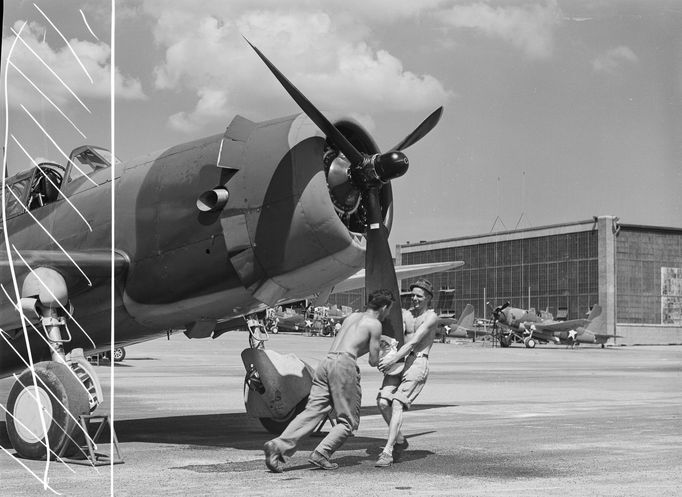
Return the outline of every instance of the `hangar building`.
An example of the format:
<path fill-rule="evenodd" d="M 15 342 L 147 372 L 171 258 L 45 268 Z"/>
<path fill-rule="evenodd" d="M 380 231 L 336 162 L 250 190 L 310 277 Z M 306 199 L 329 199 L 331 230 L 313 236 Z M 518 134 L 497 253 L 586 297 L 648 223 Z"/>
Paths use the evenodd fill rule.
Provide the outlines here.
<path fill-rule="evenodd" d="M 557 319 L 573 319 L 585 316 L 592 304 L 600 303 L 605 314 L 606 333 L 620 335 L 614 343 L 621 345 L 682 343 L 682 229 L 624 224 L 612 216 L 599 216 L 585 221 L 425 242 L 396 245 L 396 265 L 462 260 L 466 263 L 461 268 L 428 276 L 437 290 L 433 303 L 436 312 L 460 314 L 468 302 L 474 306 L 477 317 L 491 317 L 491 310 L 485 304 L 499 305 L 508 300 L 513 307 L 548 309 Z M 331 296 L 330 302 L 362 308 L 364 294 L 350 292 Z M 400 281 L 401 291 L 407 291 L 413 279 Z"/>

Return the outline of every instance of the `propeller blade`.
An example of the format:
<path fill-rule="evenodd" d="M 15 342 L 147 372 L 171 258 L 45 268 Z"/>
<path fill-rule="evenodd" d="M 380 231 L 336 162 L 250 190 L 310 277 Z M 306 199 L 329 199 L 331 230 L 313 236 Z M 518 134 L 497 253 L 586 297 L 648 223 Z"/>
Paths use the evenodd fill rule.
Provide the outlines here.
<path fill-rule="evenodd" d="M 395 338 L 401 347 L 404 341 L 403 333 L 402 314 L 400 299 L 400 293 L 388 241 L 388 230 L 382 223 L 378 228 L 368 230 L 366 235 L 367 239 L 365 259 L 365 286 L 367 294 L 383 288 L 392 291 L 396 301 L 392 307 L 388 317 L 383 323 L 383 334 Z"/>
<path fill-rule="evenodd" d="M 402 150 L 412 145 L 421 139 L 433 129 L 439 121 L 442 115 L 443 107 L 441 106 L 425 119 L 416 129 L 390 150 Z"/>
<path fill-rule="evenodd" d="M 376 230 L 383 225 L 381 213 L 381 208 L 379 196 L 379 191 L 378 187 L 374 187 L 367 190 L 364 195 L 365 206 L 367 210 L 367 223 L 368 231 Z"/>
<path fill-rule="evenodd" d="M 346 157 L 353 164 L 361 163 L 365 158 L 346 138 L 285 76 L 266 58 L 264 54 L 247 39 L 244 37 L 246 41 L 253 49 L 268 67 L 284 88 L 308 117 L 316 124 L 325 135 Z"/>

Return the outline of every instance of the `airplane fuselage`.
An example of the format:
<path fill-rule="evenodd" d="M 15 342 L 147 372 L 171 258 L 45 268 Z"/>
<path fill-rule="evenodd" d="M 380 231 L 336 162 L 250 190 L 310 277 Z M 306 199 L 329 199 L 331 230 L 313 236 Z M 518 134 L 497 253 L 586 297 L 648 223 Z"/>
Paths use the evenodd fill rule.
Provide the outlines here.
<path fill-rule="evenodd" d="M 125 271 L 115 278 L 113 317 L 118 346 L 150 339 L 169 328 L 208 329 L 219 319 L 246 314 L 285 299 L 302 298 L 321 287 L 339 282 L 364 266 L 364 247 L 340 220 L 329 197 L 322 159 L 326 142 L 317 129 L 305 116 L 297 115 L 257 124 L 237 116 L 226 132 L 184 144 L 114 167 L 115 204 L 113 226 L 116 256 L 126 260 Z M 3 235 L 0 250 L 61 251 L 55 241 L 66 251 L 111 251 L 111 222 L 112 171 L 107 168 L 62 184 L 61 191 L 76 208 L 67 205 L 63 198 L 7 220 L 6 228 L 11 246 L 6 248 Z M 90 350 L 108 348 L 112 315 L 110 278 L 99 278 L 90 288 L 75 266 L 64 273 L 78 326 L 68 323 L 74 338 L 68 347 Z M 225 206 L 204 212 L 196 206 L 200 194 L 216 189 L 226 190 L 230 196 Z M 24 366 L 16 353 L 2 341 L 0 345 L 1 376 Z M 0 280 L 11 297 L 15 298 L 9 267 L 0 267 Z M 44 342 L 29 328 L 34 354 L 50 354 Z M 12 252 L 20 292 L 27 269 Z M 14 312 L 7 296 L 0 294 L 1 312 Z M 25 356 L 22 338 L 13 340 L 19 352 Z M 360 127 L 355 128 L 367 144 L 371 141 Z M 36 225 L 31 214 L 45 227 L 51 236 Z"/>

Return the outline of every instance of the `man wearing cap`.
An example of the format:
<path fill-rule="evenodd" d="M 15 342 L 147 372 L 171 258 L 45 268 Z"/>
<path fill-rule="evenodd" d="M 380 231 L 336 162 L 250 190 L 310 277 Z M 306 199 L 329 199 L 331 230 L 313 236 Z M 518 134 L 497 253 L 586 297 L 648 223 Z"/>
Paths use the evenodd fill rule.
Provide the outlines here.
<path fill-rule="evenodd" d="M 419 279 L 409 287 L 412 293 L 411 308 L 403 311 L 403 319 L 405 330 L 405 343 L 396 353 L 384 357 L 379 363 L 379 370 L 385 371 L 398 361 L 405 359 L 405 365 L 401 374 L 386 375 L 377 396 L 377 404 L 389 428 L 387 443 L 375 465 L 377 467 L 387 467 L 399 459 L 408 446 L 408 442 L 401 432 L 404 411 L 409 408 L 424 386 L 428 375 L 428 355 L 435 338 L 438 320 L 437 315 L 430 307 L 433 296 L 433 288 L 431 282 L 425 279 Z"/>

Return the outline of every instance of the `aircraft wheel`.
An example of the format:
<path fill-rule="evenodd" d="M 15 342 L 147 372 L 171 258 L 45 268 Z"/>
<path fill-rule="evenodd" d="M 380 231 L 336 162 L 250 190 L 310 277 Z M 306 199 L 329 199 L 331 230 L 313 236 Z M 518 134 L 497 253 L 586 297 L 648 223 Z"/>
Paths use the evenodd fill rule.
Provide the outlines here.
<path fill-rule="evenodd" d="M 308 400 L 308 395 L 298 403 L 290 413 L 283 418 L 279 419 L 271 418 L 259 418 L 262 425 L 271 433 L 279 436 L 294 418 L 297 415 L 304 410 Z"/>
<path fill-rule="evenodd" d="M 36 387 L 30 370 L 25 370 L 14 384 L 8 397 L 6 421 L 7 433 L 13 447 L 20 456 L 30 459 L 45 459 L 48 453 L 47 449 L 43 443 L 49 442 L 50 449 L 56 453 L 69 457 L 79 450 L 78 444 L 83 440 L 83 434 L 77 421 L 80 414 L 86 414 L 90 412 L 87 393 L 85 389 L 67 366 L 53 361 L 45 361 L 35 365 L 35 373 L 38 378 Z M 44 419 L 45 430 L 40 418 Z M 42 417 L 39 405 L 42 406 Z"/>
<path fill-rule="evenodd" d="M 121 362 L 125 359 L 126 355 L 126 350 L 122 347 L 116 347 L 114 350 L 114 361 L 117 362 Z"/>
<path fill-rule="evenodd" d="M 525 346 L 528 348 L 535 348 L 536 344 L 536 341 L 532 338 L 526 338 L 528 339 L 524 340 Z"/>
<path fill-rule="evenodd" d="M 277 334 L 279 330 L 278 331 L 278 326 L 273 326 L 270 331 L 270 333 Z"/>
<path fill-rule="evenodd" d="M 507 336 L 501 335 L 500 338 L 500 343 L 501 347 L 506 348 L 510 346 L 511 342 L 511 336 Z"/>

